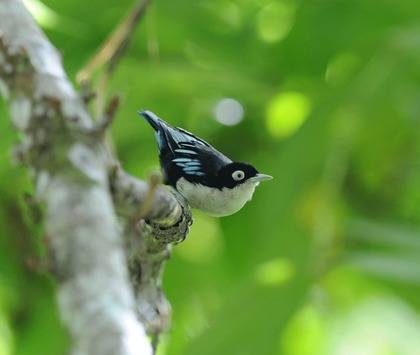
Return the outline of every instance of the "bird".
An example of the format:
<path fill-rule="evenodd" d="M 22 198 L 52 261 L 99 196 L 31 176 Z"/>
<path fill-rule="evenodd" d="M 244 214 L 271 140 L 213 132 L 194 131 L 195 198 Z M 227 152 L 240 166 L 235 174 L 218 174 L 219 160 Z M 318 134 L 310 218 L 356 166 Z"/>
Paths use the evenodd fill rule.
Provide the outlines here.
<path fill-rule="evenodd" d="M 187 200 L 190 206 L 216 217 L 229 216 L 239 211 L 251 199 L 256 188 L 261 181 L 271 180 L 272 176 L 259 173 L 255 167 L 248 163 L 233 161 L 208 143 L 184 129 L 172 126 L 149 110 L 144 110 L 138 112 L 150 125 L 154 129 L 159 151 L 160 166 L 162 170 L 164 183 L 171 186 Z"/>

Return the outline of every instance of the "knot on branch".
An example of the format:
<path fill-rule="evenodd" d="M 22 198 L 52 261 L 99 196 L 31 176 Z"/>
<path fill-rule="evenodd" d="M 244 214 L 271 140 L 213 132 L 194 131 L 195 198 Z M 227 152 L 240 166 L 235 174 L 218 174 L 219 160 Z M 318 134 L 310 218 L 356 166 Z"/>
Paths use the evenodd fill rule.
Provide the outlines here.
<path fill-rule="evenodd" d="M 185 240 L 186 236 L 189 232 L 189 228 L 193 222 L 192 215 L 188 205 L 185 199 L 180 199 L 178 194 L 173 193 L 179 203 L 182 210 L 180 218 L 177 222 L 169 226 L 162 225 L 160 222 L 156 222 L 152 220 L 145 220 L 145 224 L 149 225 L 151 229 L 151 233 L 156 240 L 157 241 L 163 244 L 177 244 Z"/>
<path fill-rule="evenodd" d="M 86 127 L 80 131 L 81 133 L 94 138 L 98 138 L 102 139 L 105 135 L 105 134 L 112 124 L 114 120 L 117 111 L 120 105 L 121 98 L 117 95 L 113 95 L 110 99 L 101 117 L 99 117 L 92 127 Z M 86 105 L 86 100 L 90 99 L 89 95 L 94 95 L 96 94 L 91 92 L 85 93 L 82 91 L 81 97 Z M 82 87 L 82 90 L 88 90 L 86 89 Z"/>
<path fill-rule="evenodd" d="M 156 336 L 167 330 L 169 328 L 171 315 L 171 306 L 160 286 L 153 286 L 151 285 L 147 287 L 142 287 L 137 290 L 138 294 L 142 296 L 137 298 L 137 302 L 136 306 L 139 317 L 146 329 L 147 335 Z"/>
<path fill-rule="evenodd" d="M 32 80 L 27 80 L 33 76 L 35 71 L 31 63 L 28 55 L 26 51 L 23 47 L 17 47 L 5 39 L 0 31 L 0 77 L 4 82 L 0 80 L 0 94 L 7 98 L 9 97 L 9 90 L 12 91 L 16 88 L 26 87 L 26 93 L 30 93 L 33 88 L 33 84 Z"/>
<path fill-rule="evenodd" d="M 129 238 L 129 252 L 127 256 L 128 267 L 136 301 L 136 307 L 139 318 L 144 325 L 148 334 L 156 337 L 168 328 L 170 317 L 170 305 L 162 291 L 161 280 L 165 261 L 169 258 L 172 245 L 182 242 L 185 238 L 192 223 L 192 216 L 187 201 L 178 193 L 159 186 L 160 178 L 156 175 L 152 175 L 147 183 L 131 176 L 122 170 L 120 166 L 112 166 L 109 172 L 110 189 L 113 195 L 116 208 L 122 218 L 126 220 L 126 233 Z"/>

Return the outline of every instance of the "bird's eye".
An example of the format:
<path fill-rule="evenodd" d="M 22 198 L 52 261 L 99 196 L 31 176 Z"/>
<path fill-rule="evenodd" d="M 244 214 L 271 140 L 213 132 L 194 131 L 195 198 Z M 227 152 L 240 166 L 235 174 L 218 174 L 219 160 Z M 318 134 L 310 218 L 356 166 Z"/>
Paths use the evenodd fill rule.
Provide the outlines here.
<path fill-rule="evenodd" d="M 237 170 L 232 173 L 232 178 L 236 181 L 240 181 L 244 179 L 245 175 L 245 173 L 241 170 Z"/>

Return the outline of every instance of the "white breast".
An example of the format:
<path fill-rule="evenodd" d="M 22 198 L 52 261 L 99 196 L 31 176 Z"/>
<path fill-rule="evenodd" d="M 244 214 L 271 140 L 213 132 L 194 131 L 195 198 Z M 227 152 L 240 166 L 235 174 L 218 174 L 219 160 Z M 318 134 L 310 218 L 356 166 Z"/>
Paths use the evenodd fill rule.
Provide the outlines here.
<path fill-rule="evenodd" d="M 246 182 L 237 186 L 233 189 L 225 188 L 221 190 L 197 184 L 190 183 L 185 178 L 180 178 L 176 185 L 177 190 L 187 199 L 191 207 L 201 210 L 211 215 L 220 217 L 230 215 L 240 210 L 244 206 L 247 201 L 251 200 L 253 194 L 258 183 L 259 182 Z"/>

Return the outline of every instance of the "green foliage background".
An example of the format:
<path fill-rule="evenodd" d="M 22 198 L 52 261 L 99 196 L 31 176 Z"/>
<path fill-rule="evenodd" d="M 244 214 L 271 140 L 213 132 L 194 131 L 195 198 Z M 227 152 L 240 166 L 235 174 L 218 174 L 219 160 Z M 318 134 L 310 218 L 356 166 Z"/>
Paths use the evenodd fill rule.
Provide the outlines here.
<path fill-rule="evenodd" d="M 183 244 L 175 247 L 164 277 L 164 288 L 174 308 L 172 329 L 163 339 L 159 354 L 298 355 L 420 355 L 420 75 L 420 6 L 415 0 L 353 0 L 198 0 L 156 0 L 139 28 L 129 50 L 112 79 L 111 91 L 123 95 L 123 104 L 112 130 L 121 162 L 127 171 L 145 179 L 158 165 L 154 137 L 149 127 L 135 115 L 138 108 L 149 108 L 168 121 L 198 134 L 235 159 L 254 163 L 260 171 L 274 175 L 274 181 L 260 185 L 252 202 L 232 217 L 217 219 L 196 212 L 191 234 Z M 52 281 L 26 267 L 24 260 L 42 252 L 42 229 L 31 222 L 30 213 L 21 196 L 32 189 L 25 169 L 11 164 L 11 147 L 19 140 L 10 123 L 4 103 L 0 107 L 0 355 L 64 355 L 69 342 L 59 322 Z M 63 57 L 65 67 L 72 79 L 133 4 L 127 0 L 36 0 L 27 1 L 35 16 Z M 225 97 L 236 99 L 244 108 L 244 119 L 235 126 L 225 126 L 214 119 L 214 106 Z"/>

